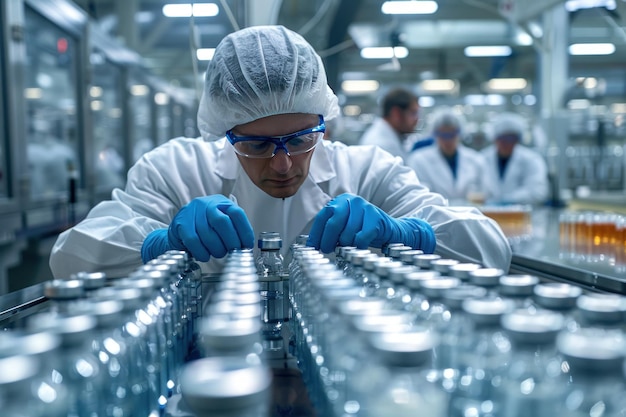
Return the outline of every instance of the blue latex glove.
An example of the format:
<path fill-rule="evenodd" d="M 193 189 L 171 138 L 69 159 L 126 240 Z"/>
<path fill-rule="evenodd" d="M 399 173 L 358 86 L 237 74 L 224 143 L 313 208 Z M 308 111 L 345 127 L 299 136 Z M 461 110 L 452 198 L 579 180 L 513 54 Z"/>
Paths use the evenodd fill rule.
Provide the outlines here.
<path fill-rule="evenodd" d="M 144 240 L 141 251 L 143 263 L 155 258 L 168 250 L 186 250 L 197 260 L 203 262 L 209 261 L 211 256 L 218 258 L 224 257 L 231 249 L 254 248 L 254 232 L 244 211 L 232 201 L 221 195 L 214 195 L 195 199 L 181 209 L 176 215 L 168 228 L 154 230 Z"/>
<path fill-rule="evenodd" d="M 308 238 L 307 245 L 315 247 L 325 253 L 333 252 L 337 245 L 344 246 L 354 246 L 361 249 L 372 247 L 379 248 L 386 244 L 393 243 L 402 243 L 415 249 L 420 249 L 427 253 L 432 253 L 436 245 L 436 240 L 432 228 L 426 221 L 416 218 L 393 218 L 377 207 L 358 196 L 350 194 L 342 194 L 332 200 L 317 214 Z"/>

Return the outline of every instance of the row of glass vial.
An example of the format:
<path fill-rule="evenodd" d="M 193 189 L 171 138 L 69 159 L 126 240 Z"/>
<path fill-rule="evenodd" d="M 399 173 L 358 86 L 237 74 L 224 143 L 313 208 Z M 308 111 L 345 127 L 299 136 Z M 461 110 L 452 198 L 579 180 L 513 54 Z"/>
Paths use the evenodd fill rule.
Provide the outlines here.
<path fill-rule="evenodd" d="M 602 262 L 608 265 L 614 265 L 621 271 L 626 270 L 626 216 L 618 214 L 605 212 L 582 211 L 582 212 L 567 211 L 560 214 L 559 219 L 559 240 L 561 256 L 568 259 L 590 262 Z"/>
<path fill-rule="evenodd" d="M 371 415 L 377 399 L 398 411 L 408 403 L 397 404 L 393 398 L 423 402 L 420 407 L 410 407 L 416 414 L 418 409 L 430 410 L 427 415 L 526 415 L 529 405 L 538 411 L 532 415 L 574 415 L 591 411 L 596 390 L 579 389 L 590 379 L 598 378 L 586 372 L 587 366 L 605 368 L 606 364 L 623 363 L 623 335 L 620 329 L 624 322 L 624 301 L 622 297 L 582 295 L 579 288 L 563 284 L 538 284 L 536 277 L 499 275 L 493 270 L 479 267 L 468 273 L 470 267 L 453 261 L 433 263 L 440 268 L 445 264 L 463 278 L 446 276 L 435 270 L 406 270 L 407 265 L 390 266 L 383 278 L 347 276 L 314 251 L 301 247 L 295 252 L 300 264 L 292 277 L 296 339 L 295 350 L 313 398 L 323 415 Z M 423 396 L 400 389 L 403 396 L 396 397 L 371 381 L 377 381 L 376 372 L 384 374 L 397 372 L 396 365 L 373 367 L 374 363 L 386 363 L 384 358 L 398 356 L 379 352 L 372 340 L 388 333 L 411 333 L 417 329 L 430 332 L 429 342 L 424 344 L 432 347 L 433 359 L 424 370 L 428 380 L 443 390 L 447 399 L 438 405 L 426 404 Z M 550 371 L 572 369 L 566 373 L 534 376 L 524 372 L 540 372 L 543 366 L 534 369 L 523 352 L 535 352 L 541 346 L 540 352 L 553 352 Z M 338 258 L 350 260 L 351 268 L 367 265 L 365 269 L 372 269 L 364 252 L 342 248 Z M 598 400 L 612 410 L 622 410 L 614 388 Z M 499 297 L 496 282 L 502 282 L 505 294 L 535 294 L 535 300 L 518 296 L 517 302 Z M 606 350 L 601 354 L 590 354 L 587 344 L 598 338 L 605 342 Z M 578 322 L 565 317 L 577 302 L 585 320 Z M 547 401 L 539 401 L 545 393 L 542 378 L 557 384 Z M 605 379 L 615 387 L 615 378 L 623 386 L 621 367 L 613 367 L 614 372 Z M 560 332 L 561 342 L 557 351 L 556 335 Z M 364 384 L 378 387 L 369 391 Z M 423 341 L 425 335 L 412 337 Z M 463 283 L 469 277 L 474 284 Z M 381 266 L 394 261 L 380 261 Z M 433 394 L 427 398 L 441 398 Z M 384 336 L 393 339 L 399 336 Z"/>
<path fill-rule="evenodd" d="M 180 393 L 174 396 L 167 409 L 167 417 L 268 417 L 272 377 L 263 348 L 268 325 L 274 325 L 265 319 L 268 313 L 267 302 L 262 303 L 262 284 L 252 250 L 232 251 L 227 257 L 225 268 L 208 301 L 204 316 L 200 321 L 198 343 L 201 358 L 188 362 L 182 369 L 180 380 Z"/>
<path fill-rule="evenodd" d="M 191 344 L 198 291 L 200 278 L 196 264 L 180 253 L 169 253 L 124 278 L 110 280 L 102 273 L 82 273 L 67 280 L 53 280 L 44 284 L 44 294 L 49 301 L 43 311 L 28 318 L 25 329 L 2 332 L 3 340 L 0 344 L 0 357 L 7 365 L 21 361 L 29 372 L 3 380 L 0 394 L 3 416 L 160 416 L 175 386 L 175 370 L 185 359 L 187 348 Z"/>

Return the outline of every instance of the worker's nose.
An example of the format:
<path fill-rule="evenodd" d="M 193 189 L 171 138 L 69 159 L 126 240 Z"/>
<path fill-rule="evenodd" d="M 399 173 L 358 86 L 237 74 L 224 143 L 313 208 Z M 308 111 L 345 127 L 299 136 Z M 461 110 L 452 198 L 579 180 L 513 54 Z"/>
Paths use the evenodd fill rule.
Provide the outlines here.
<path fill-rule="evenodd" d="M 279 149 L 274 156 L 270 159 L 270 167 L 280 174 L 284 174 L 289 171 L 293 163 L 290 156 L 283 150 Z"/>

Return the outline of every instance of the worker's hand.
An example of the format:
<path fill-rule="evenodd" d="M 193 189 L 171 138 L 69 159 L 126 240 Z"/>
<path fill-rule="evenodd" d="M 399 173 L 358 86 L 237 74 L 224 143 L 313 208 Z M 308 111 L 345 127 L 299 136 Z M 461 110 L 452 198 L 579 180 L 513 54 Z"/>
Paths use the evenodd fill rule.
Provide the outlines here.
<path fill-rule="evenodd" d="M 186 250 L 198 261 L 205 262 L 209 260 L 211 256 L 218 258 L 224 257 L 231 249 L 254 248 L 254 232 L 244 211 L 232 201 L 221 195 L 214 195 L 194 199 L 176 214 L 168 229 L 158 229 L 150 233 L 144 241 L 141 252 L 144 263 L 169 250 Z"/>
<path fill-rule="evenodd" d="M 436 242 L 433 230 L 426 221 L 416 218 L 392 218 L 382 210 L 358 196 L 350 194 L 342 194 L 332 200 L 317 214 L 308 238 L 307 245 L 315 247 L 325 253 L 333 252 L 337 245 L 344 246 L 354 246 L 361 249 L 372 247 L 379 248 L 388 243 L 402 243 L 415 249 L 420 249 L 427 253 L 432 253 L 435 248 Z"/>

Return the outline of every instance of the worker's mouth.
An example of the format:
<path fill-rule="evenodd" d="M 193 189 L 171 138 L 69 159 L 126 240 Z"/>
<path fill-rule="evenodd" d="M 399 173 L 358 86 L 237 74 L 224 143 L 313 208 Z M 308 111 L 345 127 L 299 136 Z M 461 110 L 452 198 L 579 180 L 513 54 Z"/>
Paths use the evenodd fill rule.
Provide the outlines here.
<path fill-rule="evenodd" d="M 269 179 L 265 181 L 272 186 L 277 187 L 286 187 L 294 185 L 297 181 L 297 177 L 290 177 L 292 178 L 284 179 Z"/>

